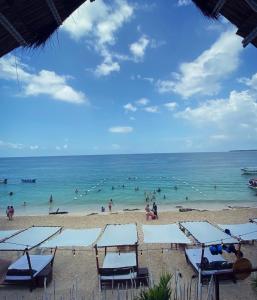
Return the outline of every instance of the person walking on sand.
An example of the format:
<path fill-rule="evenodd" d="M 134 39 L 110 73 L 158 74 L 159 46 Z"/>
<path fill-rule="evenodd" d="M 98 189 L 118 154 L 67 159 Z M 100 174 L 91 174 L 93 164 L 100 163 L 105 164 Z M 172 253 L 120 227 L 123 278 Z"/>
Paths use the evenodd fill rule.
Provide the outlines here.
<path fill-rule="evenodd" d="M 112 211 L 113 201 L 111 198 L 108 205 L 109 211 L 110 213 Z"/>

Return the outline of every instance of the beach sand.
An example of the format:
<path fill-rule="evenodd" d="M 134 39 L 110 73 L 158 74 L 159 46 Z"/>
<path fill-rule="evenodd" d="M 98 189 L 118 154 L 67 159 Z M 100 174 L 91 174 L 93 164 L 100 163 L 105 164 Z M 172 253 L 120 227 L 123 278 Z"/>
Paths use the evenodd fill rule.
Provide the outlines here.
<path fill-rule="evenodd" d="M 140 245 L 139 249 L 149 249 L 141 254 L 139 250 L 139 265 L 143 267 L 147 266 L 150 269 L 154 282 L 157 282 L 160 274 L 164 271 L 168 271 L 172 273 L 179 271 L 182 275 L 182 282 L 189 282 L 194 273 L 190 265 L 187 264 L 184 256 L 184 252 L 179 250 L 161 251 L 162 247 L 168 248 L 170 245 L 155 245 L 146 246 L 143 242 L 141 224 L 166 224 L 189 220 L 207 220 L 214 223 L 241 223 L 248 222 L 249 218 L 257 217 L 257 208 L 245 209 L 247 208 L 235 208 L 233 209 L 225 209 L 217 211 L 192 211 L 186 212 L 170 211 L 160 212 L 158 220 L 146 221 L 144 213 L 139 211 L 133 212 L 106 213 L 89 215 L 84 214 L 78 215 L 31 216 L 16 216 L 13 221 L 9 221 L 4 217 L 0 217 L 0 226 L 1 230 L 10 229 L 19 229 L 34 225 L 59 225 L 68 228 L 84 228 L 103 227 L 107 224 L 137 223 Z M 54 266 L 54 279 L 47 289 L 47 293 L 53 298 L 54 288 L 55 290 L 55 299 L 70 299 L 70 295 L 74 294 L 76 289 L 80 299 L 99 299 L 95 257 L 93 249 L 88 249 L 88 251 L 76 251 L 76 256 L 73 255 L 71 250 L 57 250 Z M 236 284 L 229 282 L 220 286 L 220 291 L 221 299 L 225 300 L 234 299 L 241 299 L 250 300 L 257 299 L 257 292 L 254 292 L 251 286 L 251 279 L 249 276 L 246 280 L 240 281 Z M 43 288 L 37 288 L 31 294 L 27 288 L 15 287 L 0 287 L 0 299 L 42 299 L 43 292 Z M 251 260 L 253 266 L 257 266 L 257 248 L 256 243 L 253 245 L 243 245 L 242 250 L 245 257 Z M 1 252 L 0 258 L 5 259 L 14 259 L 18 256 L 16 252 L 12 254 L 5 252 Z M 107 292 L 106 299 L 117 299 L 116 293 Z M 103 253 L 99 254 L 102 260 Z M 197 279 L 193 279 L 195 285 Z M 204 287 L 204 292 L 206 292 L 206 287 Z M 121 299 L 125 298 L 124 294 Z"/>

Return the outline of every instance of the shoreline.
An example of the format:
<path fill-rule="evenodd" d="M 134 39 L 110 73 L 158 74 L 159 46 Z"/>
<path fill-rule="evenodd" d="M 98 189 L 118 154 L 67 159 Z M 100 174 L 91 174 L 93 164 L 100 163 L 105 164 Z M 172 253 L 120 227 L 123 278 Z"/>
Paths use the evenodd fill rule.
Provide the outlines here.
<path fill-rule="evenodd" d="M 158 212 L 178 212 L 180 208 L 193 211 L 217 211 L 237 209 L 253 209 L 257 208 L 257 202 L 229 201 L 225 203 L 221 203 L 224 201 L 186 201 L 182 202 L 178 202 L 171 204 L 159 204 L 157 201 L 158 208 Z M 67 205 L 60 206 L 56 205 L 40 207 L 40 211 L 35 207 L 23 206 L 19 207 L 15 207 L 15 216 L 20 216 L 24 217 L 29 216 L 48 216 L 50 212 L 52 213 L 57 211 L 68 211 L 67 215 L 77 216 L 81 215 L 82 216 L 94 214 L 101 215 L 109 214 L 108 208 L 106 204 L 106 210 L 103 214 L 100 210 L 100 206 L 98 210 L 95 205 L 77 205 L 79 204 L 73 206 Z M 143 205 L 129 204 L 123 205 L 114 203 L 112 210 L 112 213 L 135 212 L 144 212 L 144 210 L 146 203 Z M 5 214 L 5 208 L 1 207 L 0 209 L 2 213 L 1 215 Z M 153 202 L 148 202 L 151 208 Z"/>

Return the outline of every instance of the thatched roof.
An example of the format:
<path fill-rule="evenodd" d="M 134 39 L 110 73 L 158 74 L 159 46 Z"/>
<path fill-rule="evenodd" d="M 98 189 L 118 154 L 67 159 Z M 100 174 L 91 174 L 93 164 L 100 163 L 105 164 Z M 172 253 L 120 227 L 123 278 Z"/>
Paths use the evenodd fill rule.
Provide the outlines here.
<path fill-rule="evenodd" d="M 45 44 L 46 41 L 55 31 L 70 14 L 87 0 L 0 0 L 0 57 L 14 49 L 20 46 L 27 47 L 38 47 Z M 95 0 L 90 0 L 91 2 Z"/>
<path fill-rule="evenodd" d="M 257 1 L 255 0 L 192 0 L 195 4 L 202 12 L 205 16 L 216 19 L 221 15 L 222 15 L 238 28 L 237 34 L 245 39 L 242 42 L 245 48 L 250 42 L 257 48 Z"/>

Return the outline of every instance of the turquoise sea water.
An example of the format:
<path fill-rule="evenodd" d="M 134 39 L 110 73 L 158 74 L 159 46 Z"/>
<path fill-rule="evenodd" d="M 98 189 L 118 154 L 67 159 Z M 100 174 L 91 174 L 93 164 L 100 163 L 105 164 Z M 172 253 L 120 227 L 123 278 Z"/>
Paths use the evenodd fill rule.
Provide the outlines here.
<path fill-rule="evenodd" d="M 155 197 L 160 209 L 164 209 L 178 205 L 185 205 L 189 207 L 203 207 L 207 208 L 230 205 L 239 206 L 257 206 L 257 197 L 255 192 L 247 187 L 248 180 L 254 176 L 241 175 L 240 167 L 257 166 L 257 152 L 244 152 L 210 153 L 162 154 L 123 155 L 50 157 L 8 158 L 0 158 L 0 178 L 8 178 L 8 184 L 0 184 L 0 214 L 4 214 L 7 205 L 13 205 L 17 213 L 21 214 L 48 213 L 48 211 L 57 209 L 83 213 L 89 211 L 99 211 L 102 205 L 107 207 L 108 200 L 112 197 L 114 204 L 114 210 L 120 210 L 126 208 L 144 208 L 146 194 L 150 197 Z M 36 184 L 21 183 L 21 178 L 37 178 Z M 53 204 L 49 206 L 49 196 L 53 195 Z M 160 186 L 161 192 L 154 193 Z M 9 192 L 14 192 L 13 196 L 9 196 Z M 26 200 L 26 207 L 22 206 Z M 138 186 L 139 191 L 135 191 Z M 78 193 L 74 193 L 77 188 Z"/>

